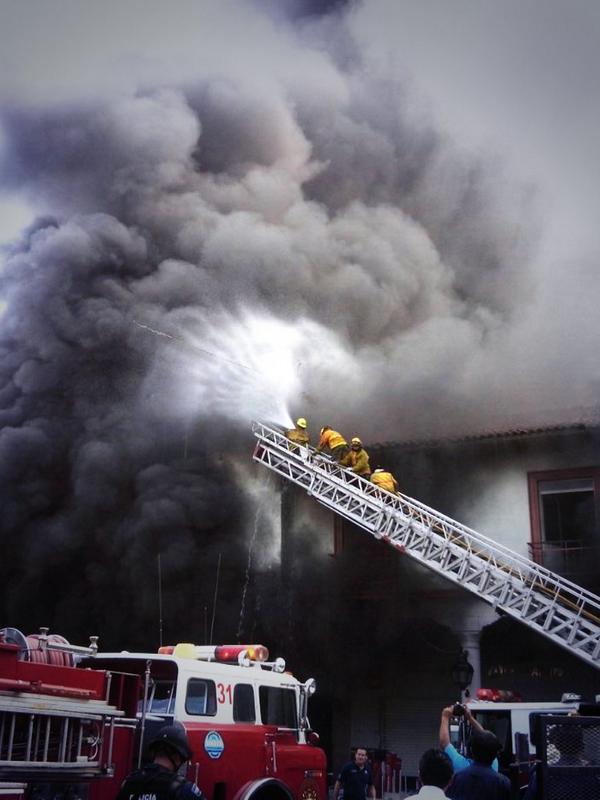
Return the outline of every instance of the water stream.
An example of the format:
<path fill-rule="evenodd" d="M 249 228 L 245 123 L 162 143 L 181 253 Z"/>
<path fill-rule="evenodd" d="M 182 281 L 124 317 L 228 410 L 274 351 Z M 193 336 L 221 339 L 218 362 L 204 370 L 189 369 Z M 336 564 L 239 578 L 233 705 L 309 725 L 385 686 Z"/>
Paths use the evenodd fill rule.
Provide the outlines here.
<path fill-rule="evenodd" d="M 239 620 L 237 634 L 237 642 L 239 643 L 242 635 L 244 620 L 247 593 L 251 577 L 253 554 L 255 544 L 257 536 L 259 522 L 261 514 L 261 506 L 259 503 L 256 509 L 253 532 L 249 543 L 248 552 L 248 556 L 245 574 L 245 578 L 242 595 Z"/>

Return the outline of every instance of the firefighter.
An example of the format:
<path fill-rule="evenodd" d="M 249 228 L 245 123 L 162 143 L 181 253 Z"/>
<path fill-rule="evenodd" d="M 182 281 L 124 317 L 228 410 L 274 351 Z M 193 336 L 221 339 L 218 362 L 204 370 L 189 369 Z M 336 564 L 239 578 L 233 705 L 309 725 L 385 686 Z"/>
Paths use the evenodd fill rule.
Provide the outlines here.
<path fill-rule="evenodd" d="M 307 422 L 305 418 L 301 417 L 296 420 L 295 427 L 287 431 L 286 434 L 287 438 L 292 441 L 301 445 L 306 445 L 310 444 L 310 437 L 307 428 Z"/>
<path fill-rule="evenodd" d="M 196 784 L 186 780 L 179 770 L 191 757 L 192 753 L 184 727 L 180 722 L 162 727 L 156 737 L 149 743 L 148 752 L 153 761 L 130 774 L 123 783 L 117 796 L 117 800 L 172 800 L 204 800 L 204 796 Z"/>
<path fill-rule="evenodd" d="M 325 426 L 321 428 L 319 441 L 316 450 L 318 453 L 322 452 L 325 448 L 329 449 L 332 458 L 338 463 L 350 452 L 346 441 L 342 435 L 329 426 Z"/>
<path fill-rule="evenodd" d="M 350 467 L 353 472 L 367 479 L 370 479 L 371 473 L 368 454 L 362 445 L 362 442 L 358 436 L 351 439 L 351 448 L 349 453 L 341 459 L 339 463 L 344 466 Z"/>
<path fill-rule="evenodd" d="M 397 481 L 391 472 L 384 470 L 381 466 L 377 466 L 371 476 L 371 481 L 380 488 L 397 496 L 399 492 L 399 486 Z"/>

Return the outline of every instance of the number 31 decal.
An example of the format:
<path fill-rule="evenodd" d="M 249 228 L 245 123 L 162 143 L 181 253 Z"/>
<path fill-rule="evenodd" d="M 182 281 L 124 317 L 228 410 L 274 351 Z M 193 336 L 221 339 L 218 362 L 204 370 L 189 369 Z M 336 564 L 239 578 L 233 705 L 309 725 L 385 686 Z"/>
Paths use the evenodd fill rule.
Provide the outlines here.
<path fill-rule="evenodd" d="M 218 703 L 221 704 L 225 703 L 232 704 L 232 688 L 230 684 L 217 683 L 217 695 Z"/>

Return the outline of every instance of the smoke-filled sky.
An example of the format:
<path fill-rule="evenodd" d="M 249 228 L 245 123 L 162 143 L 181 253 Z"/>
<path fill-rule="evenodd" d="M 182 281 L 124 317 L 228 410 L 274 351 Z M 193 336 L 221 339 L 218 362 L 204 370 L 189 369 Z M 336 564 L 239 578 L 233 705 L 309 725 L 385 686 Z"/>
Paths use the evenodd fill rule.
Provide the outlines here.
<path fill-rule="evenodd" d="M 173 530 L 181 531 L 172 560 L 190 561 L 199 546 L 193 530 L 200 515 L 206 529 L 230 524 L 218 496 L 243 491 L 227 460 L 244 448 L 250 418 L 286 423 L 298 413 L 308 417 L 313 437 L 325 422 L 370 441 L 488 428 L 510 417 L 525 422 L 541 411 L 560 417 L 595 403 L 598 384 L 598 116 L 600 9 L 594 2 L 539 0 L 309 2 L 265 0 L 135 0 L 107 2 L 4 0 L 0 30 L 0 163 L 3 264 L 0 280 L 0 467 L 4 542 L 28 539 L 29 563 L 18 567 L 27 575 L 51 561 L 57 544 L 79 560 L 82 531 L 123 570 L 116 584 L 130 579 L 142 532 L 152 528 L 159 551 Z M 108 582 L 92 564 L 88 580 L 104 593 Z"/>

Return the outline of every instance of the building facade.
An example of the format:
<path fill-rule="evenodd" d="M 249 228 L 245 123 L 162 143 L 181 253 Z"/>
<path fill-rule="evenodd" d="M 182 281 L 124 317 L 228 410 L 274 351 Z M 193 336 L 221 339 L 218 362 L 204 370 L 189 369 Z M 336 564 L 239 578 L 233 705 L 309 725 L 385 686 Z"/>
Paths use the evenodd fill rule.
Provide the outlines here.
<path fill-rule="evenodd" d="M 326 730 L 325 741 L 334 770 L 347 759 L 350 747 L 361 743 L 370 748 L 398 753 L 407 776 L 415 776 L 420 753 L 436 743 L 441 708 L 461 698 L 455 670 L 463 650 L 474 670 L 470 691 L 483 686 L 512 689 L 528 700 L 557 700 L 565 691 L 578 692 L 591 699 L 600 692 L 600 673 L 520 623 L 498 614 L 488 604 L 319 506 L 299 489 L 285 488 L 282 506 L 282 569 L 292 574 L 311 552 L 313 600 L 305 599 L 316 611 L 309 639 L 318 653 L 325 691 L 319 722 Z M 402 492 L 585 587 L 600 594 L 600 425 L 580 424 L 517 430 L 452 440 L 376 445 L 369 448 L 372 466 L 379 463 L 397 476 Z M 308 632 L 295 630 L 293 640 L 302 642 Z M 332 711 L 326 722 L 325 705 Z"/>

